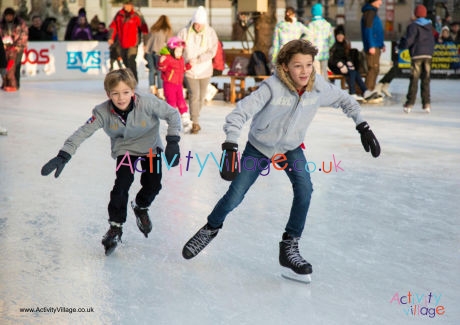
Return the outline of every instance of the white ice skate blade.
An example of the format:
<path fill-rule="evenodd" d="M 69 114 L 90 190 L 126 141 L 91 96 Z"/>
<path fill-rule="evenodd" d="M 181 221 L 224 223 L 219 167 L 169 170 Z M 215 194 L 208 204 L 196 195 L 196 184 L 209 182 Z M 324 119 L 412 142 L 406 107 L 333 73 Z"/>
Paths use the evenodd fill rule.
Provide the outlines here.
<path fill-rule="evenodd" d="M 292 270 L 288 268 L 282 267 L 281 274 L 282 277 L 290 280 L 299 282 L 303 283 L 307 283 L 307 284 L 311 282 L 311 275 L 309 274 L 298 274 L 296 273 Z"/>

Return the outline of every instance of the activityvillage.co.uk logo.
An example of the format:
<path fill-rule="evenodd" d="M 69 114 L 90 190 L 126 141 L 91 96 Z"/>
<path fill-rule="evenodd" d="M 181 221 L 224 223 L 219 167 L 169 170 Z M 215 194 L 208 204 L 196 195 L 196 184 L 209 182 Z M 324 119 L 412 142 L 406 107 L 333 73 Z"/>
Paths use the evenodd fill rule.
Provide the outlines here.
<path fill-rule="evenodd" d="M 116 172 L 122 166 L 129 166 L 132 174 L 136 172 L 142 173 L 146 172 L 155 173 L 161 172 L 160 164 L 162 159 L 168 171 L 170 170 L 177 158 L 180 160 L 178 165 L 180 176 L 184 175 L 184 165 L 181 161 L 186 160 L 185 167 L 185 172 L 189 171 L 194 158 L 199 167 L 198 178 L 202 175 L 204 169 L 207 164 L 210 156 L 220 172 L 225 168 L 229 171 L 234 168 L 236 162 L 240 173 L 242 168 L 249 171 L 259 172 L 261 176 L 266 176 L 270 174 L 271 167 L 278 171 L 287 170 L 291 172 L 299 172 L 305 170 L 309 173 L 317 171 L 328 174 L 335 170 L 335 172 L 345 171 L 340 165 L 342 161 L 337 159 L 332 153 L 332 160 L 327 163 L 323 161 L 318 166 L 315 162 L 303 160 L 295 160 L 288 169 L 287 158 L 284 154 L 275 154 L 271 159 L 267 158 L 257 158 L 249 156 L 241 157 L 240 152 L 234 153 L 228 160 L 221 159 L 220 164 L 213 152 L 208 153 L 204 159 L 196 152 L 194 156 L 190 150 L 184 159 L 178 157 L 177 153 L 169 162 L 163 152 L 154 155 L 151 147 L 149 154 L 144 157 L 138 157 L 135 161 L 131 161 L 130 153 L 127 151 L 116 167 Z M 149 160 L 149 170 L 138 169 L 138 165 L 139 161 L 145 161 Z M 226 151 L 224 150 L 221 157 L 227 156 Z M 224 161 L 230 162 L 224 167 Z M 153 163 L 155 158 L 156 164 Z"/>
<path fill-rule="evenodd" d="M 390 300 L 390 304 L 396 304 L 401 307 L 404 314 L 408 316 L 415 317 L 426 317 L 433 318 L 437 316 L 439 317 L 444 315 L 446 311 L 445 306 L 440 304 L 442 294 L 436 294 L 432 292 L 425 293 L 421 293 L 413 292 L 409 290 L 407 293 L 399 294 L 397 291 Z"/>

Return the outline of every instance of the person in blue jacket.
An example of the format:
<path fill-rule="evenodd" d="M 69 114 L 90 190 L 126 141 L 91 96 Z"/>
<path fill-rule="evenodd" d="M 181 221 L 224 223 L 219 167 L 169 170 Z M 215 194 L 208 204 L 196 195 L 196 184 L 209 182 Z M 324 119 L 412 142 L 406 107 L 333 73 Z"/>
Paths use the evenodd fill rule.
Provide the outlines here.
<path fill-rule="evenodd" d="M 361 30 L 364 51 L 366 55 L 366 60 L 368 69 L 365 82 L 366 87 L 370 90 L 373 91 L 376 85 L 376 81 L 379 74 L 381 53 L 385 51 L 384 38 L 384 32 L 382 23 L 377 13 L 378 8 L 382 5 L 382 0 L 368 0 L 366 4 L 362 7 Z"/>
<path fill-rule="evenodd" d="M 312 272 L 312 266 L 299 253 L 298 243 L 303 231 L 313 189 L 310 177 L 310 171 L 302 147 L 307 129 L 320 106 L 340 107 L 347 116 L 353 119 L 361 136 L 362 143 L 366 151 L 370 149 L 373 156 L 378 157 L 380 153 L 379 143 L 360 113 L 360 106 L 354 98 L 315 72 L 313 63 L 318 50 L 311 42 L 303 40 L 292 40 L 284 45 L 278 54 L 274 74 L 263 82 L 258 89 L 237 103 L 236 108 L 227 116 L 224 126 L 226 140 L 222 145 L 221 178 L 232 181 L 226 194 L 220 199 L 207 219 L 207 223 L 185 244 L 182 253 L 185 259 L 193 258 L 210 243 L 222 227 L 226 216 L 241 203 L 246 193 L 260 175 L 266 175 L 268 167 L 283 170 L 291 181 L 294 194 L 291 211 L 280 244 L 279 262 L 292 277 L 299 276 L 300 281 Z M 238 150 L 238 141 L 244 124 L 252 119 L 246 147 L 240 160 Z"/>

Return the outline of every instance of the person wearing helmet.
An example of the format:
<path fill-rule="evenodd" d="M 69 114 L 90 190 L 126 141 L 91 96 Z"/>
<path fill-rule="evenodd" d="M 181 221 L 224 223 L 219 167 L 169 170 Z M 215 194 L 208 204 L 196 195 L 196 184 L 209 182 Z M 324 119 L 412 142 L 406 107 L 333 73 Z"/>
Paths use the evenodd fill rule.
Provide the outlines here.
<path fill-rule="evenodd" d="M 180 114 L 184 133 L 189 133 L 192 129 L 192 123 L 186 102 L 183 93 L 183 83 L 185 71 L 190 70 L 191 66 L 188 62 L 186 65 L 182 55 L 185 47 L 185 41 L 175 35 L 167 40 L 167 46 L 162 48 L 160 51 L 160 56 L 158 68 L 161 72 L 161 76 L 163 81 L 164 95 L 167 103 L 173 107 L 177 108 Z"/>

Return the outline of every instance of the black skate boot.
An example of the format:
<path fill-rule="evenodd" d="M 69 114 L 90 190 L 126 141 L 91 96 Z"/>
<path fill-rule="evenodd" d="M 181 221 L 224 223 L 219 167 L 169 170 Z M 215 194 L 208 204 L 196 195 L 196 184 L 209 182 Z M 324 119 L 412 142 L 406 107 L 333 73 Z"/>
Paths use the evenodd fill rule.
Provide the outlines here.
<path fill-rule="evenodd" d="M 216 237 L 220 228 L 211 228 L 207 223 L 187 242 L 183 248 L 182 254 L 185 259 L 190 259 L 194 257 L 210 243 L 212 239 Z"/>
<path fill-rule="evenodd" d="M 131 205 L 133 209 L 136 216 L 137 225 L 139 229 L 144 235 L 147 238 L 152 229 L 152 225 L 148 214 L 148 208 L 142 208 L 138 206 L 137 205 L 134 201 L 131 201 Z"/>
<path fill-rule="evenodd" d="M 299 237 L 293 237 L 286 233 L 283 234 L 282 241 L 278 244 L 280 245 L 279 264 L 283 267 L 282 274 L 283 277 L 298 281 L 307 283 L 311 282 L 312 265 L 305 260 L 299 253 L 298 243 Z"/>
<path fill-rule="evenodd" d="M 118 242 L 121 242 L 122 230 L 122 229 L 121 225 L 114 225 L 112 223 L 109 229 L 102 239 L 102 245 L 104 246 L 105 250 L 105 255 L 107 256 L 111 254 L 114 251 L 117 246 Z"/>

